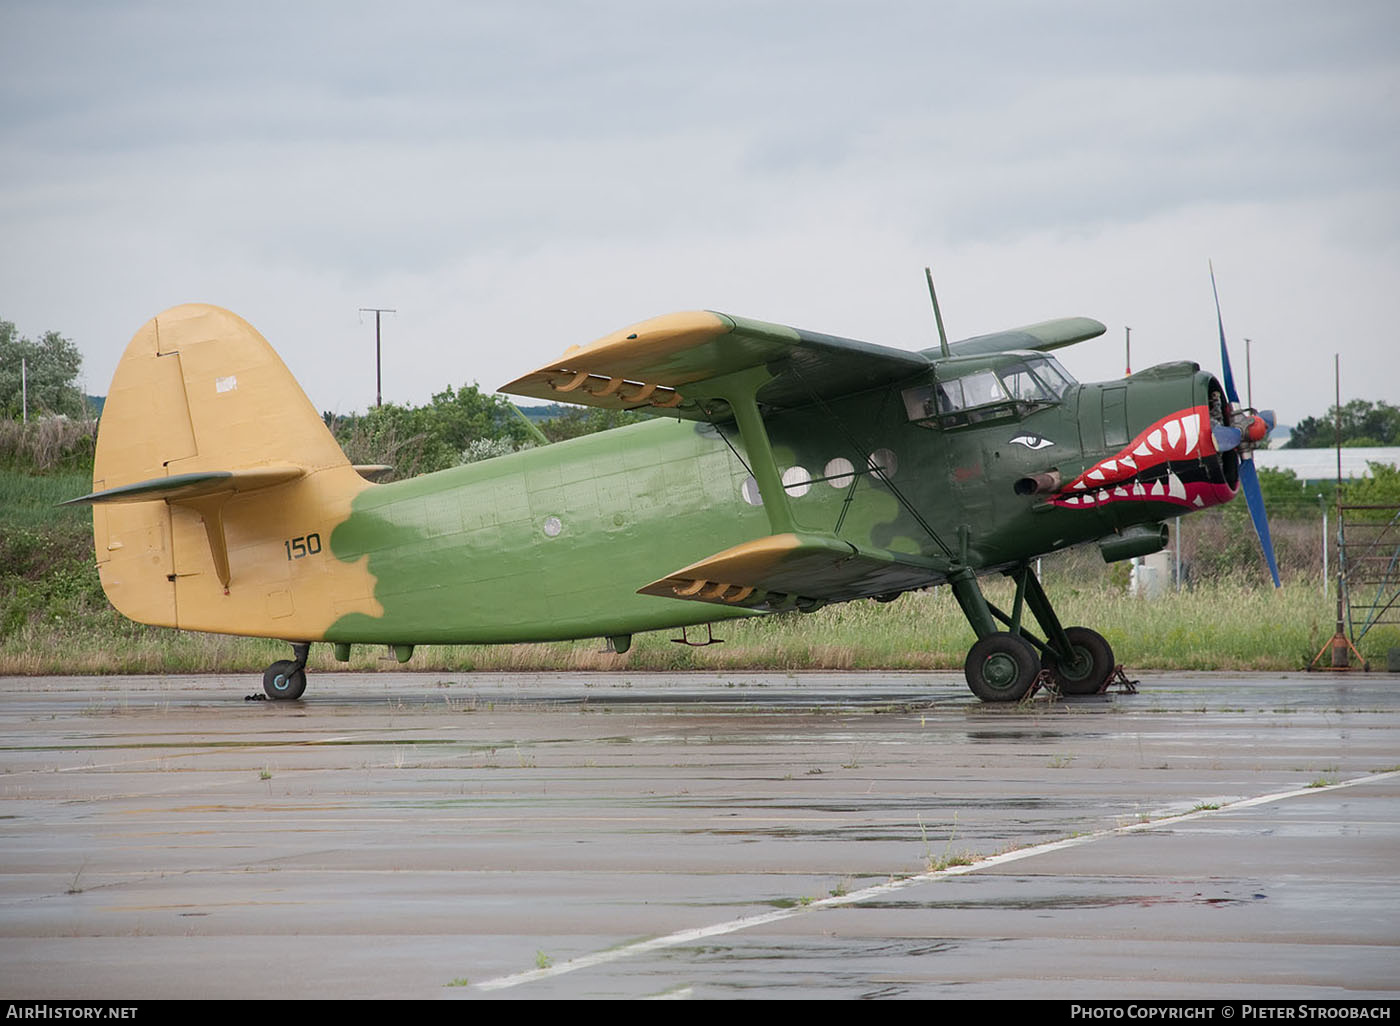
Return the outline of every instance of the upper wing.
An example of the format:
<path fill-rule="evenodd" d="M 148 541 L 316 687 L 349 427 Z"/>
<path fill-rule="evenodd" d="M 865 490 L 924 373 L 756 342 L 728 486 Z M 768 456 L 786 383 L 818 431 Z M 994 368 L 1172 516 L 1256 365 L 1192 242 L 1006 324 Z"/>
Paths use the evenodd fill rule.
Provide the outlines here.
<path fill-rule="evenodd" d="M 954 356 L 984 355 L 1016 350 L 1049 351 L 1097 337 L 1106 331 L 1106 325 L 1094 319 L 1085 317 L 1070 317 L 1055 319 L 1008 330 L 963 339 L 950 344 L 950 353 Z M 935 355 L 938 350 L 927 350 L 928 355 Z"/>
<path fill-rule="evenodd" d="M 705 416 L 687 394 L 687 387 L 767 364 L 774 376 L 757 390 L 757 401 L 769 406 L 790 407 L 902 380 L 930 368 L 930 359 L 923 354 L 707 311 L 665 315 L 628 327 L 582 347 L 570 348 L 562 357 L 499 388 L 502 393 L 616 409 L 658 407 L 699 420 Z"/>

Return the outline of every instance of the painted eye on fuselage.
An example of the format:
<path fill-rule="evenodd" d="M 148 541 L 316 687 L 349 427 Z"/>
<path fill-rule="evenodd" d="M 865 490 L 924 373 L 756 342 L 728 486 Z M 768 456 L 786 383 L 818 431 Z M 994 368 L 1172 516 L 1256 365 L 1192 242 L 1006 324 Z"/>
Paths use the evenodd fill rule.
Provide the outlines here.
<path fill-rule="evenodd" d="M 1053 446 L 1054 442 L 1041 436 L 1033 434 L 1022 434 L 1010 440 L 1010 444 L 1020 444 L 1030 450 L 1035 451 Z"/>

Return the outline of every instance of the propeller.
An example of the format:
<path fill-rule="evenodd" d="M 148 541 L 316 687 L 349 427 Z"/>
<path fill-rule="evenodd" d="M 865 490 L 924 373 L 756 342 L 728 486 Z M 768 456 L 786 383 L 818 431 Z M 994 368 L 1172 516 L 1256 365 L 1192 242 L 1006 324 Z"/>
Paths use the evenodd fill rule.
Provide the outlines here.
<path fill-rule="evenodd" d="M 1240 426 L 1213 429 L 1218 446 L 1223 450 L 1240 447 L 1239 477 L 1253 523 L 1276 588 L 1281 586 L 1259 479 L 1252 455 L 1252 447 L 1266 438 L 1276 421 L 1273 411 L 1251 411 L 1231 416 Z M 1217 314 L 1224 384 L 1228 398 L 1234 407 L 1239 407 L 1240 401 L 1233 377 L 1213 269 L 1210 264 L 1210 273 Z M 1220 445 L 1236 435 L 1235 445 Z M 1217 432 L 1228 433 L 1223 439 Z"/>

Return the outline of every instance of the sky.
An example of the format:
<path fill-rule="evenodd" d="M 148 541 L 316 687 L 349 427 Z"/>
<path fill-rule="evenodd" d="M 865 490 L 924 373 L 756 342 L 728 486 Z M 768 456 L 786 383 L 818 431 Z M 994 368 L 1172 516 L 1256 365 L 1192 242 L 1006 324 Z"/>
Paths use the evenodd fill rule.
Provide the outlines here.
<path fill-rule="evenodd" d="M 672 310 L 708 308 L 911 350 L 937 344 L 922 268 L 931 265 L 952 339 L 1067 315 L 1098 317 L 1109 332 L 1058 355 L 1081 381 L 1122 376 L 1125 326 L 1131 327 L 1133 369 L 1184 358 L 1218 370 L 1218 339 L 1207 261 L 1213 261 L 1240 391 L 1249 337 L 1255 405 L 1276 408 L 1283 423 L 1324 413 L 1333 400 L 1333 354 L 1341 353 L 1343 397 L 1400 403 L 1400 14 L 1394 0 L 1057 0 L 860 0 L 666 0 L 299 2 L 6 0 L 0 7 L 0 316 L 31 337 L 56 329 L 82 348 L 86 391 L 104 395 L 121 351 L 143 322 L 170 306 L 199 300 L 234 309 L 269 338 L 318 409 L 348 414 L 374 402 L 374 306 L 398 310 L 383 319 L 385 400 L 421 404 L 446 386 L 477 382 L 487 391 L 613 329 Z"/>

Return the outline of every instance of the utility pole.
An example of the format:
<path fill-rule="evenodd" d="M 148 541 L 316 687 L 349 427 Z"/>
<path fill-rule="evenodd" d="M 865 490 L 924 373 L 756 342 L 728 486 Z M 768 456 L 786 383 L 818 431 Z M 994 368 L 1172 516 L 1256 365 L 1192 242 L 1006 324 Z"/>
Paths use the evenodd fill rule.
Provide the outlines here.
<path fill-rule="evenodd" d="M 22 357 L 21 362 L 22 392 L 22 405 L 23 423 L 27 426 L 27 365 L 26 358 Z"/>
<path fill-rule="evenodd" d="M 1249 409 L 1254 409 L 1252 401 L 1252 385 L 1251 362 L 1250 350 L 1251 340 L 1245 337 L 1246 359 L 1246 367 L 1247 389 L 1246 400 Z"/>
<path fill-rule="evenodd" d="M 374 312 L 376 324 L 376 407 L 380 407 L 382 403 L 381 341 L 381 313 L 396 313 L 396 309 L 388 308 L 359 308 L 360 312 Z"/>
<path fill-rule="evenodd" d="M 1328 576 L 1329 572 L 1328 559 L 1328 511 L 1323 494 L 1318 492 L 1317 496 L 1322 514 L 1322 576 L 1323 596 L 1325 601 L 1328 595 Z"/>

